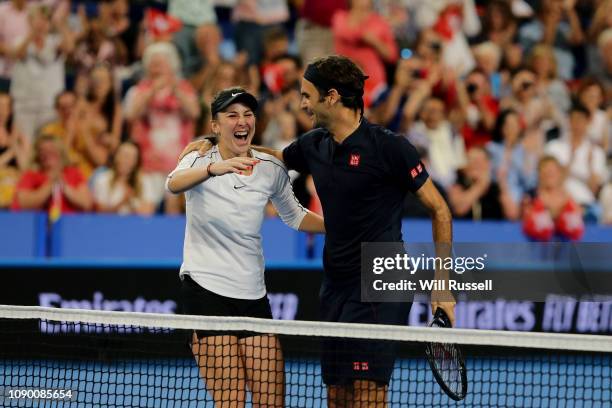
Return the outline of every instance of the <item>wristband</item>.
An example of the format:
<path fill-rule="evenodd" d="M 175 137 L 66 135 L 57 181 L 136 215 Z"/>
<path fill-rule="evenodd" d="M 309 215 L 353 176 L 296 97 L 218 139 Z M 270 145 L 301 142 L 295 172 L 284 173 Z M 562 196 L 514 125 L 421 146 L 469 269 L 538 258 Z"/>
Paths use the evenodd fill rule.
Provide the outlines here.
<path fill-rule="evenodd" d="M 213 163 L 211 163 L 213 162 L 209 163 L 206 169 L 208 176 L 209 177 L 216 177 L 216 175 L 212 174 L 210 170 L 210 168 Z"/>

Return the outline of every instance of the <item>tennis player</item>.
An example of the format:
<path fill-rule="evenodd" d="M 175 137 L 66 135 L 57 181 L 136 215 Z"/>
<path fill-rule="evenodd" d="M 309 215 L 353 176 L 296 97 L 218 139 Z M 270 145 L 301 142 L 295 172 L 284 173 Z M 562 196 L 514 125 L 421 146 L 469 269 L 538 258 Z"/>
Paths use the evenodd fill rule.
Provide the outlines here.
<path fill-rule="evenodd" d="M 212 129 L 219 142 L 202 157 L 195 151 L 183 157 L 176 168 L 167 178 L 166 187 L 172 193 L 185 192 L 187 220 L 181 276 L 186 313 L 213 316 L 240 316 L 272 319 L 271 311 L 266 292 L 260 231 L 267 202 L 271 200 L 285 223 L 292 228 L 310 232 L 324 232 L 323 218 L 303 208 L 294 196 L 286 168 L 280 160 L 267 154 L 252 150 L 250 146 L 255 130 L 255 115 L 258 105 L 256 98 L 241 88 L 230 88 L 219 92 L 211 103 Z M 256 335 L 245 333 L 216 333 L 198 332 L 193 335 L 192 349 L 202 376 L 218 407 L 242 407 L 246 401 L 246 386 L 251 390 L 253 406 L 280 407 L 284 405 L 284 362 L 279 341 L 274 335 Z"/>
<path fill-rule="evenodd" d="M 406 325 L 411 303 L 360 302 L 361 242 L 402 242 L 401 219 L 403 200 L 408 192 L 413 192 L 431 212 L 434 242 L 450 245 L 452 239 L 451 214 L 444 200 L 433 184 L 414 147 L 405 139 L 380 126 L 368 122 L 363 116 L 363 99 L 365 75 L 348 57 L 330 56 L 319 59 L 308 65 L 302 80 L 302 108 L 311 114 L 317 128 L 305 134 L 282 151 L 258 148 L 283 161 L 288 168 L 312 174 L 315 186 L 321 202 L 326 226 L 326 237 L 323 258 L 325 275 L 320 294 L 320 314 L 325 321 Z M 388 385 L 393 369 L 395 351 L 393 345 L 376 342 L 359 342 L 351 343 L 329 341 L 322 355 L 322 372 L 324 381 L 328 386 L 328 406 L 333 407 L 386 407 Z M 440 306 L 454 323 L 454 299 L 449 291 L 432 293 L 432 313 Z M 209 146 L 201 142 L 191 144 L 184 151 L 196 149 L 207 150 Z M 437 278 L 445 278 L 443 271 L 437 271 Z"/>

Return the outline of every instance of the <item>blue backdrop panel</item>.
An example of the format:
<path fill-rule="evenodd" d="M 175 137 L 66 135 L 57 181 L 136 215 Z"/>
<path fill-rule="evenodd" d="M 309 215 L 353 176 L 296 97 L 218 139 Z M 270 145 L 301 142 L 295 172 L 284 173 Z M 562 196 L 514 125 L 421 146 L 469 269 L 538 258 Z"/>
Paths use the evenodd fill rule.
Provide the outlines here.
<path fill-rule="evenodd" d="M 145 260 L 180 260 L 182 256 L 185 222 L 184 217 L 152 217 L 101 215 L 65 215 L 53 226 L 52 235 L 51 256 L 79 259 L 139 258 Z"/>
<path fill-rule="evenodd" d="M 46 233 L 46 214 L 23 212 L 16 213 L 12 212 L 0 212 L 0 257 L 5 258 L 31 258 L 44 256 L 45 251 Z"/>
<path fill-rule="evenodd" d="M 512 222 L 496 222 L 492 221 L 476 222 L 456 219 L 453 223 L 453 242 L 493 243 L 512 243 L 528 241 L 522 231 L 522 223 Z M 423 220 L 405 219 L 402 226 L 403 238 L 405 242 L 415 243 L 432 242 L 432 228 L 430 220 Z M 309 240 L 304 237 L 300 237 L 298 257 L 307 258 L 311 256 L 319 258 L 323 255 L 324 237 L 320 234 Z M 582 242 L 612 242 L 612 227 L 587 224 Z"/>
<path fill-rule="evenodd" d="M 298 241 L 298 236 L 303 234 L 292 229 L 286 225 L 278 218 L 265 219 L 262 228 L 262 245 L 266 262 L 282 262 L 295 261 L 297 258 L 299 239 Z"/>
<path fill-rule="evenodd" d="M 162 260 L 171 260 L 179 262 L 182 258 L 185 222 L 185 217 L 147 217 L 107 215 L 64 215 L 52 228 L 51 257 L 78 259 L 95 259 L 99 260 L 129 258 L 149 261 Z M 285 225 L 278 219 L 267 219 L 262 227 L 263 244 L 266 261 L 288 262 L 296 260 L 298 233 Z"/>

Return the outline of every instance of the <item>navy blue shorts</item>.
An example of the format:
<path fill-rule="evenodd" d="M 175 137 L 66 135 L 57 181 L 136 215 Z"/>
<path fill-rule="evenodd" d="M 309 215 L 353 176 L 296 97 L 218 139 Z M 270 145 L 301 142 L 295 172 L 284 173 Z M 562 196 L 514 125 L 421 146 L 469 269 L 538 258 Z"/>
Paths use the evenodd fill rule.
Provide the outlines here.
<path fill-rule="evenodd" d="M 387 385 L 390 380 L 394 366 L 397 342 L 353 339 L 324 338 L 322 346 L 321 364 L 323 380 L 327 385 L 351 385 L 354 380 L 365 380 L 374 381 L 380 385 Z M 339 289 L 328 286 L 324 284 L 321 289 L 320 300 L 320 308 L 321 320 L 331 322 L 407 325 L 408 317 L 412 303 L 395 303 L 385 302 L 375 303 L 361 302 L 360 286 Z"/>

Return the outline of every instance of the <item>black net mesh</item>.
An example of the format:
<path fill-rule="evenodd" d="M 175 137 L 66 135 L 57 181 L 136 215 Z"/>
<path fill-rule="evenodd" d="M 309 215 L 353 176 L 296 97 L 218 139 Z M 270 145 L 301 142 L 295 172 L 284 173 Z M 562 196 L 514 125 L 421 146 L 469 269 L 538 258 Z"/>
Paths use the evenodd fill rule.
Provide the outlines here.
<path fill-rule="evenodd" d="M 464 406 L 469 407 L 516 406 L 545 407 L 610 406 L 612 383 L 611 356 L 609 352 L 548 350 L 539 347 L 527 348 L 501 347 L 493 341 L 490 345 L 461 346 L 468 374 L 469 392 L 463 401 L 455 402 L 444 393 L 436 382 L 425 356 L 425 342 L 357 339 L 353 338 L 315 335 L 271 335 L 261 331 L 212 330 L 171 329 L 126 325 L 60 322 L 37 319 L 4 319 L 0 320 L 0 406 L 39 407 L 223 407 L 259 406 L 314 407 L 340 406 L 361 407 Z M 450 329 L 445 329 L 450 343 L 454 333 Z"/>

